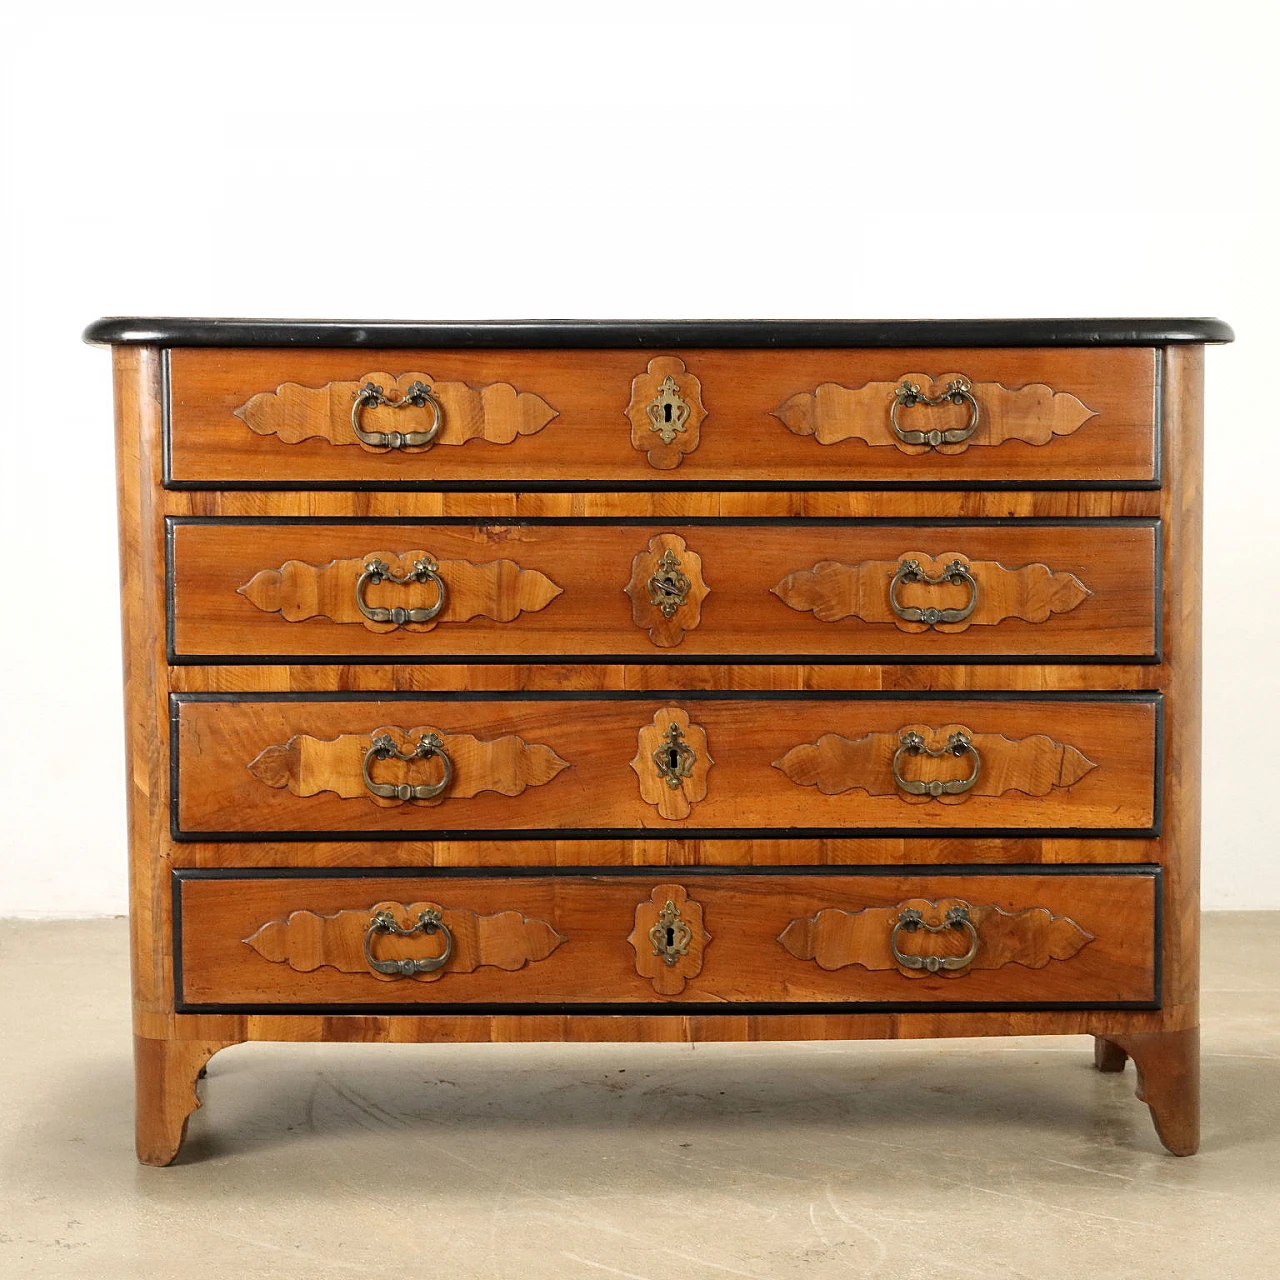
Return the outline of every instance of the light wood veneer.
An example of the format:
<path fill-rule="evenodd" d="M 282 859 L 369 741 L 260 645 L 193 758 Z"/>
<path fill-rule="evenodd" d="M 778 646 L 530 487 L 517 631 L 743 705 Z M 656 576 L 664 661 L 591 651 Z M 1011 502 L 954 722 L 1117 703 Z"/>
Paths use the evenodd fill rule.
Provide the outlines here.
<path fill-rule="evenodd" d="M 924 663 L 970 656 L 1039 662 L 1063 658 L 1152 660 L 1158 655 L 1157 563 L 1160 529 L 1151 519 L 1049 523 L 850 525 L 798 520 L 761 526 L 744 522 L 627 524 L 363 524 L 178 521 L 172 523 L 174 654 L 177 659 L 423 661 L 581 655 L 590 660 L 706 657 L 714 661 L 789 656 L 845 662 L 852 656 Z M 355 589 L 364 565 L 379 556 L 400 577 L 423 555 L 433 555 L 448 586 L 445 607 L 430 623 L 373 623 L 359 610 Z M 903 620 L 893 609 L 889 591 L 898 565 L 913 557 L 932 578 L 959 557 L 975 575 L 977 603 L 969 620 L 933 625 Z M 702 590 L 699 608 L 688 600 L 665 619 L 647 586 L 667 548 Z M 896 588 L 901 607 L 964 609 L 970 593 L 965 585 L 916 582 Z M 365 591 L 368 604 L 390 608 L 434 603 L 434 586 L 382 583 Z"/>
<path fill-rule="evenodd" d="M 687 326 L 639 328 L 637 349 L 593 348 L 581 325 L 501 344 L 441 346 L 433 328 L 391 334 L 383 348 L 286 346 L 315 326 L 165 321 L 95 327 L 115 343 L 139 1159 L 165 1165 L 177 1155 L 203 1066 L 219 1048 L 244 1041 L 723 1040 L 1093 1034 L 1103 1071 L 1133 1060 L 1163 1143 L 1183 1155 L 1198 1144 L 1199 549 L 1202 346 L 1228 332 L 1208 322 L 1064 323 L 1029 346 L 974 346 L 984 326 L 926 326 L 898 346 L 845 344 L 794 347 L 785 321 L 734 334 L 734 350 L 690 342 Z M 440 443 L 407 451 L 368 448 L 350 434 L 354 394 L 375 373 L 396 397 L 428 374 L 443 410 Z M 385 626 L 353 612 L 354 578 L 375 554 L 402 576 L 421 552 L 438 562 L 453 598 L 432 623 Z M 970 440 L 934 449 L 886 437 L 895 389 L 910 375 L 933 397 L 962 374 L 986 412 Z M 980 601 L 964 624 L 907 623 L 889 608 L 888 579 L 909 555 L 934 576 L 959 556 L 980 581 Z M 405 754 L 434 729 L 454 771 L 442 795 L 423 800 L 373 796 L 360 771 L 379 729 Z M 914 796 L 892 777 L 895 752 L 912 729 L 933 752 L 897 756 L 905 781 L 962 782 L 974 757 L 944 748 L 963 729 L 983 760 L 972 788 Z M 665 616 L 647 594 L 666 550 L 692 579 L 688 602 Z M 373 781 L 409 787 L 442 778 L 441 757 L 375 760 Z M 902 406 L 898 421 L 914 429 L 964 429 L 968 403 Z M 422 429 L 431 409 L 370 406 L 359 420 L 371 431 Z M 963 608 L 965 588 L 948 582 L 901 587 L 905 606 Z M 670 786 L 657 769 L 673 723 L 694 759 Z M 373 585 L 371 606 L 422 607 L 429 586 Z M 691 410 L 668 444 L 648 405 L 677 394 Z M 453 941 L 444 965 L 400 975 L 370 965 L 441 957 L 435 910 Z M 338 326 L 334 343 L 362 342 L 363 329 Z"/>

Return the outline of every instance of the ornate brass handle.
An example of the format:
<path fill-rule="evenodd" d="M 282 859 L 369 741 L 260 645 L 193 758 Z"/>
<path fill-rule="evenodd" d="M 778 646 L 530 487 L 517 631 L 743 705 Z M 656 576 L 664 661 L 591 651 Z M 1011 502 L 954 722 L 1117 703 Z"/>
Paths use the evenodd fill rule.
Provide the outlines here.
<path fill-rule="evenodd" d="M 362 772 L 365 785 L 372 794 L 380 797 L 405 801 L 430 799 L 440 796 L 452 782 L 453 770 L 451 759 L 440 737 L 433 733 L 422 735 L 413 751 L 407 753 L 400 751 L 389 734 L 375 736 L 363 759 Z M 369 771 L 373 761 L 395 758 L 404 761 L 427 759 L 437 755 L 443 763 L 443 775 L 437 783 L 413 785 L 374 782 Z"/>
<path fill-rule="evenodd" d="M 364 384 L 356 393 L 351 415 L 352 427 L 358 439 L 368 445 L 381 448 L 398 449 L 430 445 L 436 438 L 442 424 L 442 409 L 428 385 L 420 381 L 414 381 L 398 401 L 386 395 L 383 388 L 371 382 Z M 406 432 L 366 432 L 360 425 L 361 411 L 367 406 L 386 406 L 396 409 L 403 409 L 410 406 L 422 408 L 429 405 L 432 410 L 432 422 L 426 431 Z"/>
<path fill-rule="evenodd" d="M 941 445 L 961 443 L 972 435 L 979 423 L 980 409 L 971 389 L 972 385 L 968 379 L 961 377 L 949 382 L 943 395 L 934 398 L 923 394 L 919 385 L 905 381 L 897 388 L 890 409 L 890 423 L 895 434 L 902 443 L 929 446 L 935 448 Z M 938 431 L 905 430 L 898 419 L 899 408 L 920 404 L 935 407 L 945 403 L 968 404 L 970 409 L 969 423 L 964 427 Z"/>
<path fill-rule="evenodd" d="M 950 734 L 945 747 L 938 749 L 927 748 L 923 736 L 914 730 L 901 735 L 900 744 L 893 757 L 892 766 L 894 781 L 898 787 L 909 794 L 934 796 L 960 794 L 971 790 L 981 774 L 981 759 L 969 736 L 961 730 Z M 908 780 L 900 773 L 900 764 L 904 755 L 926 755 L 937 759 L 950 754 L 961 756 L 967 752 L 973 755 L 973 767 L 969 778 L 949 780 Z"/>
<path fill-rule="evenodd" d="M 420 913 L 417 923 L 408 929 L 401 928 L 390 911 L 378 911 L 373 915 L 364 938 L 364 955 L 369 965 L 375 972 L 391 976 L 406 976 L 437 971 L 443 968 L 450 959 L 453 945 L 453 934 L 443 922 L 440 912 L 430 908 Z M 411 936 L 419 931 L 429 936 L 439 932 L 443 934 L 445 946 L 440 956 L 418 959 L 401 959 L 379 960 L 371 954 L 374 936 L 384 933 L 404 937 Z"/>
<path fill-rule="evenodd" d="M 900 562 L 890 582 L 889 601 L 894 613 L 903 620 L 933 626 L 939 623 L 955 623 L 963 621 L 972 614 L 978 601 L 979 588 L 976 580 L 965 565 L 958 559 L 947 564 L 940 575 L 931 576 L 923 571 L 918 561 L 908 558 Z M 963 608 L 936 609 L 901 605 L 897 594 L 899 586 L 908 583 L 922 583 L 930 585 L 953 584 L 957 585 L 966 584 L 969 590 L 969 600 Z"/>
<path fill-rule="evenodd" d="M 373 622 L 400 624 L 429 622 L 439 615 L 446 602 L 447 592 L 446 584 L 438 573 L 438 565 L 431 557 L 415 560 L 413 571 L 403 577 L 392 574 L 387 563 L 377 558 L 366 562 L 355 586 L 356 602 L 362 614 Z M 411 609 L 375 607 L 370 606 L 365 599 L 366 588 L 384 581 L 404 585 L 416 582 L 436 584 L 436 601 L 428 607 Z"/>
<path fill-rule="evenodd" d="M 890 944 L 894 959 L 903 967 L 935 973 L 941 970 L 955 971 L 964 968 L 974 960 L 979 946 L 978 932 L 970 917 L 968 906 L 959 904 L 948 909 L 941 924 L 934 925 L 926 922 L 918 908 L 906 908 L 902 911 L 891 933 Z M 969 948 L 961 956 L 908 955 L 899 950 L 897 943 L 900 932 L 914 932 L 921 928 L 931 933 L 941 933 L 949 929 L 964 930 L 969 937 Z"/>

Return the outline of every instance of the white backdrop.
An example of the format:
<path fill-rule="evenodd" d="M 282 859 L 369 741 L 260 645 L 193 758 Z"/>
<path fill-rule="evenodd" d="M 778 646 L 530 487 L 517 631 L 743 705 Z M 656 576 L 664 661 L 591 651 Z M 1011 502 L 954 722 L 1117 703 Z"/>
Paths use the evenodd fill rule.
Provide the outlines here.
<path fill-rule="evenodd" d="M 365 4 L 69 5 L 48 1 L 16 10 L 6 33 L 8 309 L 3 337 L 3 720 L 0 735 L 0 914 L 114 913 L 126 906 L 112 442 L 107 353 L 80 345 L 79 329 L 101 313 L 374 318 L 1221 315 L 1238 329 L 1238 344 L 1208 351 L 1205 905 L 1280 908 L 1280 853 L 1271 816 L 1280 732 L 1275 655 L 1280 613 L 1278 318 L 1275 51 L 1280 34 L 1275 5 L 1167 0 L 736 4 Z"/>

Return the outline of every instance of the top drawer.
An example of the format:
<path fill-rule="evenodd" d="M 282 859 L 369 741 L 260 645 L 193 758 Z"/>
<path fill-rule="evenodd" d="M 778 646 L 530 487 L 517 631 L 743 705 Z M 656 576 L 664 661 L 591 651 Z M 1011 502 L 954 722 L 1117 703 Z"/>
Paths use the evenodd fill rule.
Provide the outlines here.
<path fill-rule="evenodd" d="M 1156 487 L 1159 352 L 1148 348 L 859 349 L 849 350 L 513 351 L 252 350 L 192 348 L 169 352 L 167 485 L 179 488 L 569 489 L 874 488 L 901 485 L 918 488 Z"/>

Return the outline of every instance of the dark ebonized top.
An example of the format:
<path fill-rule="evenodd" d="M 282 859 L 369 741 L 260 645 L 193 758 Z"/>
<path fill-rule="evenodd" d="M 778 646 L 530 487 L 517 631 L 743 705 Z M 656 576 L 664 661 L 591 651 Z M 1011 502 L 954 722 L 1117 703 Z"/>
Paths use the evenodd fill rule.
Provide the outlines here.
<path fill-rule="evenodd" d="M 156 317 L 105 317 L 88 326 L 83 336 L 88 343 L 173 347 L 550 349 L 555 348 L 798 348 L 1151 346 L 1232 342 L 1234 335 L 1230 327 L 1216 318 L 1107 318 L 926 320 L 682 320 L 670 321 L 568 320 L 406 322 Z"/>

